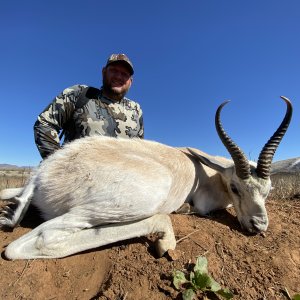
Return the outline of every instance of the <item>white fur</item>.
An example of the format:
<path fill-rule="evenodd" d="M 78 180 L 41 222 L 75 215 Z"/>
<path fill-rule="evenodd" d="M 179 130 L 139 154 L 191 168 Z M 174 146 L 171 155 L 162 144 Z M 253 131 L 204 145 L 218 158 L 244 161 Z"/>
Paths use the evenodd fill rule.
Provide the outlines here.
<path fill-rule="evenodd" d="M 22 192 L 24 188 L 22 187 L 20 188 L 15 188 L 5 189 L 0 192 L 0 199 L 5 200 L 9 199 L 13 199 L 13 197 L 15 197 L 20 194 L 22 193 L 20 192 Z"/>
<path fill-rule="evenodd" d="M 14 197 L 18 207 L 11 219 L 4 216 L 0 217 L 0 225 L 13 227 L 19 223 L 30 202 L 40 209 L 42 215 L 47 221 L 15 241 L 6 248 L 5 255 L 10 259 L 25 259 L 61 257 L 114 242 L 155 232 L 162 232 L 163 238 L 157 242 L 159 255 L 176 246 L 175 238 L 170 220 L 167 215 L 179 209 L 185 202 L 193 204 L 195 211 L 202 215 L 216 209 L 224 208 L 233 203 L 241 225 L 250 231 L 265 231 L 268 225 L 268 220 L 264 202 L 270 189 L 270 180 L 264 180 L 253 176 L 244 181 L 236 176 L 233 161 L 224 158 L 214 157 L 195 149 L 196 155 L 192 155 L 186 148 L 176 148 L 151 141 L 135 139 L 118 139 L 100 136 L 81 138 L 67 145 L 41 163 L 24 190 L 4 190 L 0 195 L 2 199 Z M 232 190 L 233 185 L 239 192 L 238 197 Z"/>

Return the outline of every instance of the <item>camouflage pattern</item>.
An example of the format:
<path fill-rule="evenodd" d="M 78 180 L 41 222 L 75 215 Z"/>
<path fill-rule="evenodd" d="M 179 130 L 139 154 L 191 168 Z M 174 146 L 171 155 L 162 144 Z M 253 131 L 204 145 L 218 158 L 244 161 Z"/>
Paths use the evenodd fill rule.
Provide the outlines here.
<path fill-rule="evenodd" d="M 102 95 L 101 90 L 97 99 L 91 99 L 81 108 L 76 108 L 76 102 L 82 90 L 88 86 L 84 85 L 75 85 L 66 89 L 54 99 L 52 103 L 39 115 L 37 120 L 34 125 L 35 142 L 42 157 L 45 158 L 61 147 L 61 144 L 86 136 L 99 135 L 128 138 L 144 138 L 143 114 L 139 104 L 125 97 L 120 102 L 115 102 L 108 98 Z M 64 128 L 64 138 L 61 142 L 59 134 Z"/>
<path fill-rule="evenodd" d="M 129 59 L 125 54 L 113 54 L 108 58 L 107 62 L 106 67 L 111 64 L 117 62 L 122 62 L 126 63 L 129 68 L 131 76 L 132 75 L 134 74 L 134 70 L 132 62 Z"/>

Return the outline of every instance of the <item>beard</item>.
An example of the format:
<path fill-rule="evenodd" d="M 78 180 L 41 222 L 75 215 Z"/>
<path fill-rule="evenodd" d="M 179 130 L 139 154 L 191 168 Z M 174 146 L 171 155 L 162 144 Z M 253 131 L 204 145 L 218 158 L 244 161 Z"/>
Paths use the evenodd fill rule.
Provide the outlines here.
<path fill-rule="evenodd" d="M 123 86 L 122 87 L 118 87 L 112 86 L 112 84 L 105 79 L 103 79 L 103 83 L 102 87 L 106 94 L 111 96 L 114 100 L 115 99 L 121 100 L 125 96 L 129 89 L 129 87 L 127 88 Z"/>

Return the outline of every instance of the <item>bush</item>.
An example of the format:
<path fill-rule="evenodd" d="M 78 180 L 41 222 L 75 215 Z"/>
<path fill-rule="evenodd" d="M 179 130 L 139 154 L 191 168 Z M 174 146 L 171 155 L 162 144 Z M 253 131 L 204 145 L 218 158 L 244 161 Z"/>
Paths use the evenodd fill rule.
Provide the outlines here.
<path fill-rule="evenodd" d="M 279 173 L 271 176 L 272 184 L 272 189 L 269 198 L 278 200 L 281 199 L 300 199 L 300 173 Z"/>

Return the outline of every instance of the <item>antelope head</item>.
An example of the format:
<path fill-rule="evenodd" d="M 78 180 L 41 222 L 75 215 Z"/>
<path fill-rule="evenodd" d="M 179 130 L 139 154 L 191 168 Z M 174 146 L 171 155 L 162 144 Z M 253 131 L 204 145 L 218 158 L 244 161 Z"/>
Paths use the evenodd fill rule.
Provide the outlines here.
<path fill-rule="evenodd" d="M 234 207 L 239 221 L 242 227 L 252 233 L 258 233 L 266 230 L 268 226 L 268 218 L 265 206 L 265 201 L 270 191 L 271 187 L 270 172 L 272 160 L 276 150 L 287 130 L 292 116 L 292 105 L 289 99 L 282 96 L 281 98 L 286 102 L 287 108 L 285 116 L 282 122 L 276 131 L 263 148 L 260 153 L 257 163 L 249 162 L 242 150 L 238 146 L 228 135 L 223 128 L 220 119 L 220 114 L 222 109 L 229 101 L 222 103 L 217 109 L 215 117 L 215 124 L 219 137 L 231 156 L 233 161 L 230 167 L 222 165 L 216 160 L 204 157 L 189 149 L 200 161 L 200 162 L 217 171 L 221 174 L 224 185 L 225 183 L 230 200 Z"/>

